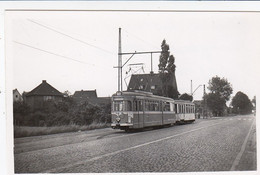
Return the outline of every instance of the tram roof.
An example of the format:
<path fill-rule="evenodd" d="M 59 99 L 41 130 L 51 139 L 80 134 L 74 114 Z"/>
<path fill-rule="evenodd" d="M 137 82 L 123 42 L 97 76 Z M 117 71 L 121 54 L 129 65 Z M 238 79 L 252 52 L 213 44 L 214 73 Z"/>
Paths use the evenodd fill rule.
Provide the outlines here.
<path fill-rule="evenodd" d="M 184 100 L 175 100 L 171 98 L 167 97 L 160 96 L 156 95 L 154 95 L 150 92 L 140 91 L 120 91 L 114 94 L 113 95 L 112 97 L 118 96 L 118 97 L 122 96 L 126 96 L 145 97 L 158 99 L 162 100 L 171 101 L 182 103 L 192 103 L 192 102 Z"/>

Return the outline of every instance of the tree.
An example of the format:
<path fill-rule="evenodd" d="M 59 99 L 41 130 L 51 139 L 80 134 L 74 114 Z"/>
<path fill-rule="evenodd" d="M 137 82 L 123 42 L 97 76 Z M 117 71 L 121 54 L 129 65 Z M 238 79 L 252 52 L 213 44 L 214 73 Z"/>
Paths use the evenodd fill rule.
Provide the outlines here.
<path fill-rule="evenodd" d="M 15 125 L 22 125 L 24 121 L 25 119 L 26 121 L 26 117 L 27 119 L 31 111 L 31 109 L 29 105 L 28 105 L 24 102 L 14 102 L 13 105 L 13 114 L 14 120 L 13 120 Z"/>
<path fill-rule="evenodd" d="M 162 52 L 159 59 L 159 63 L 158 68 L 159 66 L 159 72 L 161 73 L 165 73 L 166 69 L 166 66 L 168 62 L 169 54 L 169 45 L 167 44 L 165 38 L 162 42 L 161 46 Z"/>
<path fill-rule="evenodd" d="M 158 93 L 163 95 L 164 96 L 176 99 L 178 98 L 179 93 L 177 89 L 177 86 L 175 78 L 175 71 L 176 67 L 174 63 L 175 63 L 175 59 L 173 55 L 170 55 L 169 49 L 169 45 L 167 44 L 165 38 L 162 42 L 161 47 L 162 51 L 160 56 L 159 63 L 158 68 L 159 66 L 159 75 L 162 82 L 162 93 Z"/>
<path fill-rule="evenodd" d="M 254 96 L 253 100 L 252 98 L 252 103 L 255 109 L 256 107 L 256 96 Z"/>
<path fill-rule="evenodd" d="M 208 107 L 212 112 L 215 116 L 223 115 L 226 106 L 226 102 L 230 99 L 230 95 L 232 94 L 233 90 L 231 84 L 224 78 L 221 79 L 220 77 L 216 76 L 209 81 L 209 85 L 208 88 L 210 91 L 210 93 L 205 95 L 203 98 L 204 98 L 204 101 L 206 101 Z"/>
<path fill-rule="evenodd" d="M 207 103 L 202 105 L 208 105 L 206 106 L 210 109 L 214 116 L 222 116 L 224 112 L 225 106 L 226 108 L 226 103 L 225 99 L 220 97 L 217 93 L 207 93 L 209 94 L 205 94 L 203 98 L 203 102 L 205 102 Z"/>
<path fill-rule="evenodd" d="M 245 114 L 252 113 L 253 106 L 250 100 L 247 95 L 240 91 L 236 93 L 236 94 L 233 98 L 231 103 L 235 112 L 238 113 Z"/>
<path fill-rule="evenodd" d="M 186 93 L 182 94 L 179 98 L 181 100 L 187 100 L 192 101 L 193 99 L 194 98 L 190 95 Z"/>
<path fill-rule="evenodd" d="M 232 94 L 233 90 L 231 84 L 226 80 L 228 79 L 223 78 L 221 79 L 220 77 L 216 76 L 212 78 L 209 82 L 209 84 L 208 89 L 213 93 L 219 94 L 221 98 L 224 98 L 226 102 L 227 101 L 230 99 L 230 95 Z"/>

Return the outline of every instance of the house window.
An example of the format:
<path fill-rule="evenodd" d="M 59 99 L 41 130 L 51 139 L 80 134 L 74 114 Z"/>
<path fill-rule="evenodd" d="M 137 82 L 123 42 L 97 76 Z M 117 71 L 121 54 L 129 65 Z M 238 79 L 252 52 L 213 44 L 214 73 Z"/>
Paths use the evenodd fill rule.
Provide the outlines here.
<path fill-rule="evenodd" d="M 154 90 L 155 89 L 155 85 L 152 85 L 151 88 L 152 89 Z"/>
<path fill-rule="evenodd" d="M 139 88 L 140 90 L 145 89 L 145 85 L 140 85 Z"/>

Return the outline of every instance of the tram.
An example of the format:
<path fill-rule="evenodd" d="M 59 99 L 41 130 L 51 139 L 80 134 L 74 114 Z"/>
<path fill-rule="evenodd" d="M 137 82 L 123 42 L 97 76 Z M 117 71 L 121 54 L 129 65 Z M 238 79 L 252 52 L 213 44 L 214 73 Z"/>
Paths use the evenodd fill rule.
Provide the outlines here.
<path fill-rule="evenodd" d="M 118 92 L 112 96 L 112 110 L 111 108 L 112 120 L 111 127 L 114 129 L 119 129 L 127 131 L 137 129 L 149 127 L 154 127 L 168 125 L 172 125 L 176 123 L 182 123 L 191 122 L 195 121 L 195 107 L 193 103 L 189 101 L 179 100 L 175 100 L 170 98 L 154 95 L 150 92 L 136 91 L 132 92 L 128 91 L 121 91 L 123 92 Z"/>

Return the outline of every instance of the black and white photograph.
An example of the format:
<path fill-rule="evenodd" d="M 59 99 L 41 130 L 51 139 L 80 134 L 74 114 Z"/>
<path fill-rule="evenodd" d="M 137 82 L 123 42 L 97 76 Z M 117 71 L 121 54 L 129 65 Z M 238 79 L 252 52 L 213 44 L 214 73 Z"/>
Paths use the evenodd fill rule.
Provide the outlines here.
<path fill-rule="evenodd" d="M 161 6 L 157 3 L 116 3 L 107 7 L 82 2 L 80 8 L 65 7 L 10 9 L 5 9 L 5 37 L 6 93 L 8 97 L 6 101 L 8 121 L 7 126 L 7 137 L 11 137 L 9 143 L 9 163 L 14 174 L 67 173 L 164 173 L 178 174 L 223 173 L 257 174 L 257 122 L 256 99 L 259 83 L 258 71 L 260 51 L 260 10 L 233 9 L 231 3 L 222 10 L 214 8 L 178 8 L 172 3 Z"/>

